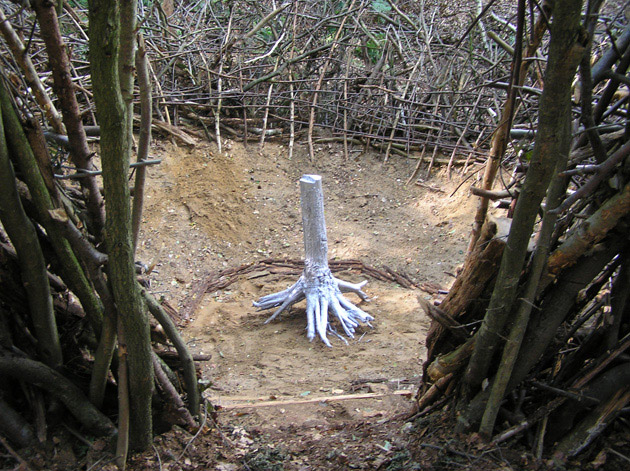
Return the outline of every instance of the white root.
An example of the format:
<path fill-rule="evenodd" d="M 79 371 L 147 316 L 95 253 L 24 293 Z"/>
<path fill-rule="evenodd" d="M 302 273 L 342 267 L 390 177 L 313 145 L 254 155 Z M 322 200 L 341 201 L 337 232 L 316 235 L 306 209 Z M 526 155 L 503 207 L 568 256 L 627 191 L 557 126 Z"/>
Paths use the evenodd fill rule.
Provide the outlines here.
<path fill-rule="evenodd" d="M 292 305 L 306 298 L 307 306 L 306 312 L 307 320 L 307 338 L 312 341 L 317 334 L 327 346 L 332 346 L 327 338 L 327 333 L 331 333 L 348 343 L 331 325 L 328 318 L 329 309 L 335 315 L 347 337 L 354 338 L 355 329 L 362 323 L 371 327 L 370 322 L 374 320 L 372 316 L 354 305 L 341 292 L 354 292 L 364 300 L 369 300 L 368 296 L 361 289 L 368 281 L 357 284 L 352 284 L 336 278 L 330 272 L 319 276 L 313 280 L 307 281 L 307 274 L 303 274 L 295 284 L 283 291 L 265 296 L 252 304 L 261 310 L 278 307 L 274 313 L 264 322 L 267 324 Z"/>
<path fill-rule="evenodd" d="M 361 290 L 368 280 L 355 284 L 335 278 L 329 268 L 327 260 L 327 241 L 323 207 L 323 195 L 320 175 L 304 175 L 300 181 L 306 259 L 304 272 L 295 284 L 285 290 L 265 296 L 252 304 L 261 310 L 277 307 L 276 311 L 264 323 L 269 323 L 292 305 L 306 298 L 307 338 L 312 341 L 317 334 L 327 346 L 332 347 L 326 335 L 331 333 L 347 343 L 346 339 L 334 329 L 329 320 L 329 310 L 335 316 L 347 337 L 354 338 L 355 329 L 362 323 L 371 327 L 370 323 L 374 318 L 350 302 L 341 292 L 356 293 L 363 301 L 369 301 L 368 295 Z"/>

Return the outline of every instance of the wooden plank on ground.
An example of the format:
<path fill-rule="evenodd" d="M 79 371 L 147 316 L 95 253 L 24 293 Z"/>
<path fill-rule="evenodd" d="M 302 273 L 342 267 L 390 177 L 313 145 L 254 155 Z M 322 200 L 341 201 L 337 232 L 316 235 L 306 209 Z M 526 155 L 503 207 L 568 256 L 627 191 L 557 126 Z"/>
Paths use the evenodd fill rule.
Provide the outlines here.
<path fill-rule="evenodd" d="M 330 402 L 350 400 L 358 400 L 378 398 L 393 396 L 398 396 L 411 397 L 416 391 L 408 390 L 396 390 L 396 391 L 385 393 L 372 393 L 339 395 L 334 395 L 301 399 L 272 400 L 253 402 L 256 399 L 249 399 L 248 402 L 234 403 L 234 401 L 240 399 L 227 397 L 221 398 L 207 398 L 214 406 L 218 406 L 222 410 L 232 410 L 248 408 L 274 407 L 281 406 L 307 404 L 311 403 Z M 245 399 L 240 398 L 241 401 Z"/>

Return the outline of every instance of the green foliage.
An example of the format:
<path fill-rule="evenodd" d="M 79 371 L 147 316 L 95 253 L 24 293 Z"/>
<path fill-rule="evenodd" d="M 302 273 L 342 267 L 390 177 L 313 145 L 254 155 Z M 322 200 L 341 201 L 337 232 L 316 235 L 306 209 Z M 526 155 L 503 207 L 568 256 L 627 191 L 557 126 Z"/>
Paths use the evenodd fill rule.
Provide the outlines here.
<path fill-rule="evenodd" d="M 88 6 L 88 0 L 73 0 L 74 5 L 80 9 L 87 10 Z"/>
<path fill-rule="evenodd" d="M 372 9 L 376 12 L 383 13 L 391 11 L 392 8 L 386 0 L 373 0 L 371 4 Z"/>
<path fill-rule="evenodd" d="M 260 29 L 257 34 L 264 42 L 268 42 L 273 40 L 273 33 L 271 27 L 267 26 Z"/>
<path fill-rule="evenodd" d="M 386 37 L 385 33 L 380 33 L 375 35 L 374 34 L 374 39 L 370 38 L 365 44 L 364 46 L 356 47 L 354 51 L 355 56 L 363 58 L 363 51 L 365 47 L 367 53 L 367 57 L 370 63 L 375 64 L 382 57 L 383 51 L 383 45 Z"/>

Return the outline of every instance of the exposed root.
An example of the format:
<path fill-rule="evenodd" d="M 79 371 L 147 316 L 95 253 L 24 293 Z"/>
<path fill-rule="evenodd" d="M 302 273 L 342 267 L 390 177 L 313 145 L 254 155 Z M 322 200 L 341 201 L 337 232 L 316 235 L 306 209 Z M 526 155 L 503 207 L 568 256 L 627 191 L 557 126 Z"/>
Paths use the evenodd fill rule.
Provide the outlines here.
<path fill-rule="evenodd" d="M 368 280 L 355 284 L 340 280 L 334 277 L 328 267 L 308 270 L 308 266 L 295 284 L 285 290 L 262 297 L 252 304 L 260 310 L 268 309 L 279 306 L 273 314 L 265 323 L 269 323 L 293 304 L 306 298 L 307 332 L 307 338 L 312 341 L 317 334 L 326 345 L 332 347 L 326 335 L 331 333 L 347 343 L 346 339 L 336 331 L 329 321 L 329 310 L 335 315 L 341 325 L 346 336 L 353 339 L 355 330 L 361 322 L 371 327 L 369 322 L 374 319 L 371 315 L 358 308 L 343 296 L 342 292 L 355 292 L 363 301 L 369 301 L 368 297 L 361 289 Z"/>

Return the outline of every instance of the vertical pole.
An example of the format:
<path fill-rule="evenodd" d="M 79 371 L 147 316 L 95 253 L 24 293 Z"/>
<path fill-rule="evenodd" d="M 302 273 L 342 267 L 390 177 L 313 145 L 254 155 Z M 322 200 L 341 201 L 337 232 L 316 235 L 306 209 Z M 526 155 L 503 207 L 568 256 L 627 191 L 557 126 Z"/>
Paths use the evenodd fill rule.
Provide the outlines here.
<path fill-rule="evenodd" d="M 328 248 L 324 212 L 324 206 L 321 176 L 317 175 L 304 175 L 300 180 L 301 202 L 304 235 L 305 255 L 305 262 L 307 266 L 315 266 L 319 268 L 324 268 L 328 267 L 327 253 Z"/>

